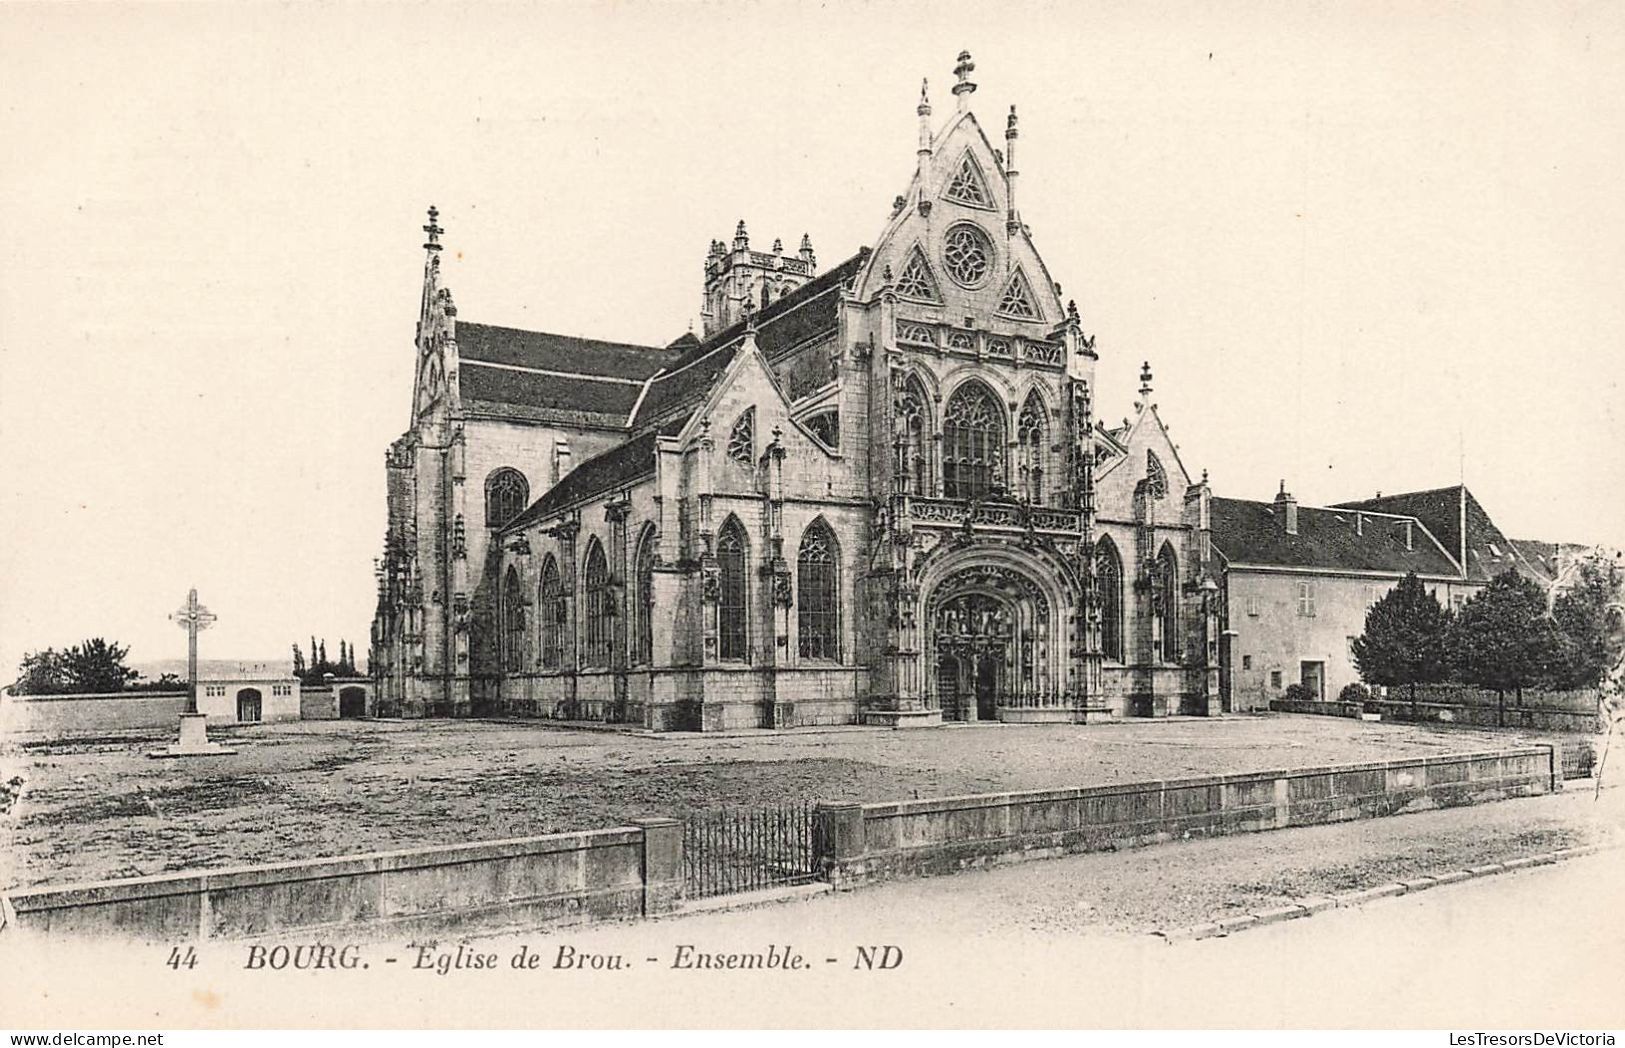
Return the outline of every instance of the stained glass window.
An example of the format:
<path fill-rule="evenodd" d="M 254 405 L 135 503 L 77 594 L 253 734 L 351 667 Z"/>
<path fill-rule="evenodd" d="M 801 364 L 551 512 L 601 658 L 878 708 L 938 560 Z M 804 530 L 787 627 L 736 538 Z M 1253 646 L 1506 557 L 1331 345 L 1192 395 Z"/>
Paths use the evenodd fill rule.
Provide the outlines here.
<path fill-rule="evenodd" d="M 967 382 L 958 389 L 949 400 L 943 423 L 943 467 L 944 495 L 949 498 L 983 498 L 1003 483 L 1003 458 L 1004 434 L 1002 414 L 991 392 L 979 382 Z"/>
<path fill-rule="evenodd" d="M 720 578 L 719 617 L 719 657 L 725 660 L 743 660 L 747 658 L 747 614 L 746 539 L 743 527 L 736 518 L 730 517 L 719 533 L 716 549 Z"/>
<path fill-rule="evenodd" d="M 613 606 L 606 557 L 602 546 L 596 538 L 591 541 L 585 563 L 584 578 L 587 607 L 585 665 L 592 667 L 609 666 L 612 641 Z"/>
<path fill-rule="evenodd" d="M 503 629 L 502 664 L 505 672 L 514 673 L 523 669 L 523 651 L 525 634 L 523 596 L 518 571 L 510 565 L 506 573 L 502 590 L 502 613 Z"/>
<path fill-rule="evenodd" d="M 810 659 L 839 659 L 839 618 L 838 549 L 833 533 L 822 520 L 817 520 L 804 531 L 797 560 L 797 601 L 800 657 Z"/>
<path fill-rule="evenodd" d="M 948 273 L 958 283 L 969 288 L 975 288 L 985 282 L 990 272 L 993 253 L 992 245 L 986 234 L 975 225 L 964 223 L 950 228 L 945 236 L 943 260 Z"/>
<path fill-rule="evenodd" d="M 748 467 L 753 466 L 755 461 L 754 448 L 754 408 L 749 408 L 741 415 L 732 428 L 726 450 L 728 457 Z"/>
<path fill-rule="evenodd" d="M 1046 449 L 1047 413 L 1037 394 L 1034 390 L 1027 397 L 1019 417 L 1017 426 L 1018 494 L 1035 505 L 1043 504 L 1043 478 Z"/>
<path fill-rule="evenodd" d="M 541 621 L 542 664 L 544 668 L 558 668 L 561 662 L 563 625 L 566 607 L 556 560 L 550 553 L 544 561 L 541 576 L 539 610 Z"/>
<path fill-rule="evenodd" d="M 931 424 L 928 406 L 930 402 L 917 378 L 910 376 L 896 404 L 896 423 L 899 460 L 897 466 L 900 472 L 906 471 L 904 490 L 912 494 L 928 495 L 933 491 L 928 450 L 931 433 Z"/>
<path fill-rule="evenodd" d="M 1166 496 L 1168 488 L 1167 474 L 1159 458 L 1151 451 L 1147 449 L 1147 477 L 1149 494 L 1155 498 L 1162 498 Z"/>
<path fill-rule="evenodd" d="M 508 523 L 528 505 L 528 484 L 523 474 L 511 468 L 502 468 L 492 473 L 486 480 L 486 525 L 490 528 L 498 528 Z"/>
<path fill-rule="evenodd" d="M 1121 560 L 1115 547 L 1109 538 L 1102 537 L 1096 548 L 1096 576 L 1095 581 L 1101 615 L 1101 648 L 1107 658 L 1120 662 L 1124 661 L 1123 640 L 1123 585 Z"/>
<path fill-rule="evenodd" d="M 1162 662 L 1177 663 L 1180 657 L 1179 612 L 1179 584 L 1177 562 L 1172 546 L 1166 542 L 1157 558 L 1154 568 L 1155 581 L 1154 632 L 1158 657 Z"/>
<path fill-rule="evenodd" d="M 978 207 L 993 207 L 993 202 L 981 172 L 971 154 L 967 151 L 964 155 L 956 172 L 950 180 L 944 195 L 948 199 Z"/>
<path fill-rule="evenodd" d="M 650 664 L 652 653 L 653 592 L 652 587 L 655 546 L 653 528 L 646 528 L 639 543 L 635 560 L 636 588 L 634 610 L 636 616 L 632 665 L 643 665 Z"/>

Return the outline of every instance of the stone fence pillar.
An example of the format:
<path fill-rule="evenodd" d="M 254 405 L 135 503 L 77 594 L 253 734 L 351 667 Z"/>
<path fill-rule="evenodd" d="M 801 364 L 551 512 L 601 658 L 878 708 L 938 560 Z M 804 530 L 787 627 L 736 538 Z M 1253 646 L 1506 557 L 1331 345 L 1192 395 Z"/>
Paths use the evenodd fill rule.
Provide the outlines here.
<path fill-rule="evenodd" d="M 643 912 L 645 916 L 672 912 L 679 906 L 684 886 L 683 855 L 683 825 L 678 819 L 664 817 L 633 819 L 632 824 L 643 830 Z"/>
<path fill-rule="evenodd" d="M 859 878 L 854 867 L 858 865 L 866 851 L 863 809 L 861 804 L 820 802 L 815 807 L 814 845 L 818 866 L 836 889 L 851 888 Z"/>

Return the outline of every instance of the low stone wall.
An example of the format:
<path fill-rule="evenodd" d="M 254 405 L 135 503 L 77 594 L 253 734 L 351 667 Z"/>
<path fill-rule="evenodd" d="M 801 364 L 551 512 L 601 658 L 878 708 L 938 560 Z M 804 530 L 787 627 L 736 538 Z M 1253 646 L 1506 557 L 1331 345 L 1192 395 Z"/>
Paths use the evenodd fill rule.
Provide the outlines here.
<path fill-rule="evenodd" d="M 109 734 L 165 728 L 174 730 L 187 705 L 187 693 L 182 692 L 122 692 L 95 694 L 0 696 L 0 726 L 6 733 L 75 734 Z"/>
<path fill-rule="evenodd" d="M 165 942 L 215 938 L 248 938 L 272 934 L 342 928 L 349 936 L 378 937 L 472 927 L 550 926 L 668 912 L 677 906 L 682 886 L 682 825 L 674 819 L 648 819 L 630 827 L 232 869 L 194 871 L 93 884 L 9 892 L 7 905 L 18 930 L 54 935 L 115 936 Z"/>
<path fill-rule="evenodd" d="M 1080 852 L 1111 850 L 1172 840 L 1326 823 L 1550 792 L 1560 787 L 1559 757 L 1552 746 L 1535 746 L 1495 752 L 1122 785 L 1008 793 L 879 804 L 821 805 L 820 846 L 829 876 L 838 887 L 898 877 L 947 873 L 966 868 Z"/>
<path fill-rule="evenodd" d="M 301 720 L 321 720 L 338 719 L 339 715 L 337 698 L 334 689 L 330 687 L 316 687 L 302 686 L 300 690 L 300 711 L 299 715 Z"/>
<path fill-rule="evenodd" d="M 1381 713 L 1384 720 L 1423 723 L 1438 723 L 1477 727 L 1504 727 L 1540 731 L 1593 734 L 1602 729 L 1595 707 L 1587 711 L 1525 703 L 1520 708 L 1509 694 L 1504 710 L 1476 703 L 1450 703 L 1419 701 L 1414 706 L 1405 698 L 1371 699 L 1370 704 Z M 1363 704 L 1335 701 L 1293 700 L 1280 698 L 1270 701 L 1271 711 L 1359 718 Z"/>

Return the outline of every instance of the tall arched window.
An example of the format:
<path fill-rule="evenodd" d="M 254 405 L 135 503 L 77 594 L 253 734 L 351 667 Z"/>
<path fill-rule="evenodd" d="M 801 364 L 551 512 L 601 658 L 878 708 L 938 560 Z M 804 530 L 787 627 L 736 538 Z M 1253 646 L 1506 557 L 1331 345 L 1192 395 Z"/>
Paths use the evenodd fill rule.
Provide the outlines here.
<path fill-rule="evenodd" d="M 522 670 L 525 633 L 524 599 L 519 576 L 515 567 L 511 566 L 506 571 L 501 595 L 503 631 L 502 640 L 502 665 L 505 672 L 514 673 Z"/>
<path fill-rule="evenodd" d="M 1147 478 L 1149 494 L 1155 498 L 1162 498 L 1166 496 L 1168 491 L 1168 482 L 1166 470 L 1158 457 L 1154 452 L 1148 449 L 1146 453 L 1147 467 Z"/>
<path fill-rule="evenodd" d="M 1004 433 L 1002 413 L 996 399 L 986 386 L 978 382 L 967 382 L 959 387 L 949 400 L 943 423 L 943 465 L 944 495 L 949 498 L 981 498 L 1004 484 Z"/>
<path fill-rule="evenodd" d="M 1179 578 L 1176 557 L 1171 544 L 1165 542 L 1156 560 L 1154 571 L 1155 578 L 1154 637 L 1156 656 L 1160 661 L 1174 663 L 1180 660 Z"/>
<path fill-rule="evenodd" d="M 747 660 L 747 584 L 746 565 L 747 541 L 743 527 L 736 517 L 730 516 L 719 532 L 716 548 L 720 579 L 720 591 L 718 608 L 719 658 L 726 660 Z"/>
<path fill-rule="evenodd" d="M 797 610 L 800 657 L 808 659 L 839 660 L 839 551 L 834 534 L 822 519 L 817 519 L 803 533 L 797 560 Z"/>
<path fill-rule="evenodd" d="M 631 662 L 634 666 L 650 664 L 652 653 L 653 590 L 652 585 L 655 548 L 654 529 L 649 527 L 644 529 L 634 561 L 635 583 L 635 598 L 634 605 L 635 623 L 634 642 Z"/>
<path fill-rule="evenodd" d="M 1028 394 L 1019 416 L 1017 426 L 1017 444 L 1018 464 L 1017 487 L 1019 496 L 1035 505 L 1042 505 L 1044 497 L 1044 469 L 1047 441 L 1048 424 L 1047 413 L 1035 389 Z"/>
<path fill-rule="evenodd" d="M 1108 537 L 1102 537 L 1096 547 L 1095 565 L 1096 585 L 1101 615 L 1101 648 L 1107 658 L 1119 662 L 1124 662 L 1123 599 L 1122 563 L 1116 547 Z"/>
<path fill-rule="evenodd" d="M 543 668 L 558 668 L 561 662 L 565 604 L 557 562 L 553 555 L 549 553 L 544 562 L 541 575 L 539 609 L 541 620 L 541 655 Z"/>
<path fill-rule="evenodd" d="M 508 523 L 528 506 L 528 483 L 524 475 L 514 469 L 505 467 L 495 471 L 487 478 L 485 488 L 485 521 L 488 528 L 498 528 Z"/>
<path fill-rule="evenodd" d="M 595 538 L 590 541 L 584 569 L 584 584 L 587 607 L 585 665 L 592 667 L 609 666 L 611 648 L 613 608 L 606 557 L 601 543 Z"/>
<path fill-rule="evenodd" d="M 895 438 L 898 454 L 897 468 L 901 472 L 906 470 L 906 479 L 902 489 L 912 494 L 929 496 L 934 490 L 931 476 L 929 451 L 932 431 L 930 400 L 916 376 L 909 376 L 896 402 Z"/>

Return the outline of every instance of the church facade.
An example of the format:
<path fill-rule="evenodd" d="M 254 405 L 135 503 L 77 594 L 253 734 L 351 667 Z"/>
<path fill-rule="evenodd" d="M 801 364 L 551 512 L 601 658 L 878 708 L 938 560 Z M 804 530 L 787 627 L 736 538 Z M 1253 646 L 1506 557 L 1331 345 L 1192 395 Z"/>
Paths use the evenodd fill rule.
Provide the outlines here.
<path fill-rule="evenodd" d="M 1220 606 L 1207 479 L 1189 474 L 1158 415 L 1146 366 L 1134 414 L 1111 430 L 1096 421 L 1095 344 L 1043 261 L 1017 204 L 1018 117 L 1010 110 L 997 149 L 972 110 L 974 64 L 961 54 L 949 118 L 939 123 L 922 88 L 913 175 L 870 247 L 823 271 L 806 236 L 795 251 L 754 249 L 744 223 L 705 254 L 702 329 L 659 347 L 600 342 L 462 321 L 438 268 L 441 231 L 431 208 L 410 427 L 388 450 L 388 522 L 372 641 L 379 711 L 408 716 L 499 714 L 626 723 L 664 731 L 861 723 L 912 727 L 956 720 L 1049 721 L 1217 712 Z"/>

